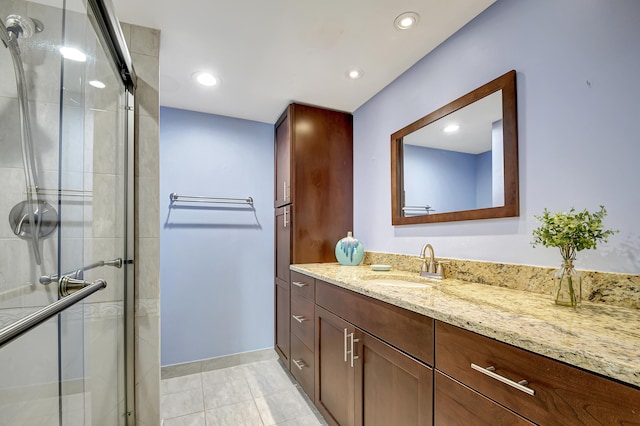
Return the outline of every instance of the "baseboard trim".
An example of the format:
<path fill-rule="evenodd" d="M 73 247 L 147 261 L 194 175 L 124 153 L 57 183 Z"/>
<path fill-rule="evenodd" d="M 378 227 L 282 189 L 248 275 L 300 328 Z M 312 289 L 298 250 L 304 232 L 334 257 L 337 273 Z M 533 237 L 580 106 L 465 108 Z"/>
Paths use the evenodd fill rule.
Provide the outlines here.
<path fill-rule="evenodd" d="M 214 370 L 260 361 L 273 359 L 277 359 L 278 355 L 273 348 L 268 348 L 260 350 L 230 355 L 219 357 L 184 363 L 165 366 L 161 366 L 161 379 L 166 379 L 204 372 Z"/>

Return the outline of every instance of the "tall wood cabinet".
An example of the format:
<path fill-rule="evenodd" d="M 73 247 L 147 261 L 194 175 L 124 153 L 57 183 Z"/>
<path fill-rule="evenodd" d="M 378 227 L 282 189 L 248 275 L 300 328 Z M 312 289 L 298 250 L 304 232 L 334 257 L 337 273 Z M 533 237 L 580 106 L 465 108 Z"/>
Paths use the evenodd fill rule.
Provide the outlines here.
<path fill-rule="evenodd" d="M 297 263 L 335 262 L 335 244 L 353 228 L 353 182 L 352 115 L 301 104 L 290 104 L 275 126 L 275 268 L 275 348 L 285 365 L 290 367 L 291 345 L 291 297 L 289 265 Z"/>

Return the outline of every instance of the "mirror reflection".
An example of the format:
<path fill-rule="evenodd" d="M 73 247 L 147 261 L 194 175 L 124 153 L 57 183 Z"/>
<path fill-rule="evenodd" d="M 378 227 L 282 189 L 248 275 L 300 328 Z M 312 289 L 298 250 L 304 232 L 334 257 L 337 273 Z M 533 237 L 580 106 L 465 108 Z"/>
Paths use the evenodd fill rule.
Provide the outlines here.
<path fill-rule="evenodd" d="M 403 138 L 403 159 L 404 205 L 401 212 L 405 216 L 410 216 L 504 206 L 502 102 L 502 91 L 500 90 L 446 116 L 408 135 Z"/>
<path fill-rule="evenodd" d="M 503 75 L 410 124 L 391 135 L 392 221 L 394 225 L 481 219 L 517 216 L 519 212 L 518 187 L 517 122 L 516 107 L 515 70 Z"/>

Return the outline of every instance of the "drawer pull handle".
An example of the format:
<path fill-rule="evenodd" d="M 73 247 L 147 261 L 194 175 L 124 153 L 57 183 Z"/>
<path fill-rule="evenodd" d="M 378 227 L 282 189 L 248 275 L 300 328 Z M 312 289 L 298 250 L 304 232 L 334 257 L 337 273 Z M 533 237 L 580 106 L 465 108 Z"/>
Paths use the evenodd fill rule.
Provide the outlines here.
<path fill-rule="evenodd" d="M 298 315 L 292 315 L 293 319 L 294 319 L 300 323 L 302 323 L 307 320 L 304 316 Z"/>
<path fill-rule="evenodd" d="M 308 284 L 300 282 L 294 281 L 293 280 L 292 284 L 297 287 L 302 288 L 308 285 Z"/>
<path fill-rule="evenodd" d="M 521 380 L 520 382 L 516 382 L 509 379 L 494 372 L 496 371 L 495 367 L 491 366 L 484 368 L 473 363 L 472 362 L 471 368 L 488 376 L 499 381 L 530 395 L 534 396 L 536 391 L 526 386 L 529 382 L 526 380 Z"/>
<path fill-rule="evenodd" d="M 296 360 L 294 359 L 292 360 L 296 367 L 300 370 L 307 366 L 304 362 L 303 360 Z"/>

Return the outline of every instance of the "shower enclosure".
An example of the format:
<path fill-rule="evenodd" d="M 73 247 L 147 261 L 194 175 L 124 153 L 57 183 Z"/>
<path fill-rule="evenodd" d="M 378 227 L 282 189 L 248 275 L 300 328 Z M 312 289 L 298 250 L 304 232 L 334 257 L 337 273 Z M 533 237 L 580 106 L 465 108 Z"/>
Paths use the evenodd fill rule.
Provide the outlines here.
<path fill-rule="evenodd" d="M 133 425 L 133 288 L 132 199 L 133 96 L 135 77 L 121 31 L 107 0 L 3 0 L 0 4 L 0 254 L 0 425 Z"/>

